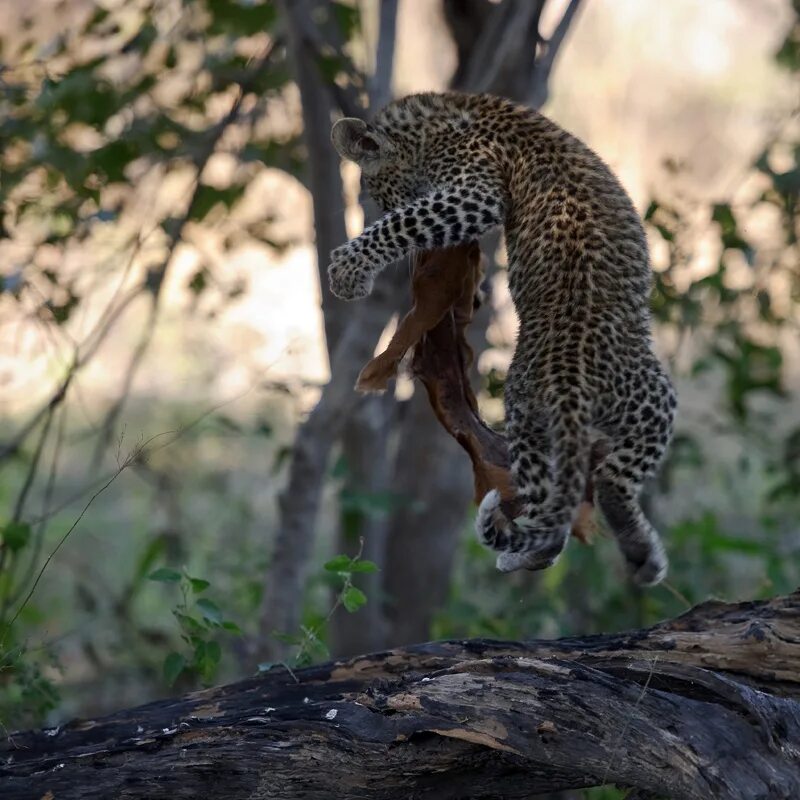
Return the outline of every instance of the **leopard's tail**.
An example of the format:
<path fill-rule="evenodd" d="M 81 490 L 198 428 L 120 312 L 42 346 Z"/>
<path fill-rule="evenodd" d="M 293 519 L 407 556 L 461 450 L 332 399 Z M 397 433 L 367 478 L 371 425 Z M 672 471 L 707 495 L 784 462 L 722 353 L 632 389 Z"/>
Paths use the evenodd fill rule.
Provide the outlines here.
<path fill-rule="evenodd" d="M 485 546 L 502 553 L 516 555 L 516 559 L 505 559 L 507 566 L 514 564 L 533 569 L 553 564 L 565 545 L 571 527 L 584 496 L 590 465 L 590 454 L 592 447 L 588 430 L 581 420 L 572 415 L 565 415 L 553 426 L 555 457 L 554 483 L 539 485 L 545 496 L 535 505 L 524 503 L 521 514 L 512 520 L 507 518 L 501 507 L 501 498 L 497 491 L 489 492 L 480 504 L 476 520 L 476 529 L 479 539 Z M 516 482 L 524 487 L 526 483 L 525 474 L 516 474 Z"/>

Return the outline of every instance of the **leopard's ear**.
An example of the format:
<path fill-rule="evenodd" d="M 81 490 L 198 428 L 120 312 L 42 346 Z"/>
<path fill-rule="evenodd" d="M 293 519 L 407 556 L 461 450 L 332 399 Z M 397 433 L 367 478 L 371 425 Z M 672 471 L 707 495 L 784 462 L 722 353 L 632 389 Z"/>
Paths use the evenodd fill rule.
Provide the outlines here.
<path fill-rule="evenodd" d="M 344 158 L 356 162 L 366 173 L 377 171 L 381 159 L 383 147 L 383 138 L 378 132 L 371 128 L 362 120 L 355 118 L 344 118 L 337 121 L 334 125 L 331 132 L 331 140 L 338 153 Z"/>

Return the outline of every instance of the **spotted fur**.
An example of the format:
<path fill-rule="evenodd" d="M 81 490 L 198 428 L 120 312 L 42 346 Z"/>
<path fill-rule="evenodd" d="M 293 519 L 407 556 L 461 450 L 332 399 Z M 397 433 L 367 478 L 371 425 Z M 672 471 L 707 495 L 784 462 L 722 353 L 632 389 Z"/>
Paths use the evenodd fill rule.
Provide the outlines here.
<path fill-rule="evenodd" d="M 503 514 L 497 492 L 488 493 L 480 505 L 476 521 L 480 541 L 499 552 L 497 565 L 500 570 L 539 569 L 552 565 L 562 551 L 585 488 L 593 443 L 602 440 L 605 456 L 592 472 L 596 500 L 617 540 L 635 582 L 654 585 L 665 576 L 667 561 L 660 538 L 642 513 L 638 499 L 643 482 L 655 473 L 670 439 L 676 405 L 674 389 L 652 350 L 649 307 L 651 275 L 644 231 L 630 199 L 608 167 L 586 145 L 537 112 L 490 95 L 418 94 L 387 105 L 369 125 L 357 120 L 340 120 L 331 134 L 339 154 L 360 164 L 367 188 L 386 213 L 358 237 L 333 251 L 329 274 L 331 289 L 339 298 L 354 299 L 370 293 L 376 272 L 413 250 L 450 246 L 474 239 L 500 224 L 505 228 L 510 291 L 519 317 L 518 343 L 506 378 L 504 399 L 513 477 L 525 511 L 512 521 Z"/>

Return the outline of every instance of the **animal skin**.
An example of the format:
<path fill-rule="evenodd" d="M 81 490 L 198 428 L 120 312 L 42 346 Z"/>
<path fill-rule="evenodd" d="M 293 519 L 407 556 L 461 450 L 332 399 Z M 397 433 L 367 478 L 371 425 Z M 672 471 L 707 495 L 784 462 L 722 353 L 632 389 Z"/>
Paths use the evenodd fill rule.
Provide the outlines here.
<path fill-rule="evenodd" d="M 413 307 L 401 320 L 386 349 L 367 364 L 358 376 L 356 389 L 363 392 L 378 392 L 386 390 L 389 379 L 394 378 L 400 363 L 407 352 L 412 348 L 449 313 L 453 312 L 455 325 L 461 333 L 471 320 L 483 269 L 481 250 L 476 242 L 466 246 L 421 255 L 415 262 L 412 278 Z"/>
<path fill-rule="evenodd" d="M 643 482 L 656 472 L 670 440 L 677 402 L 673 386 L 653 352 L 648 303 L 652 277 L 642 223 L 624 189 L 604 162 L 582 142 L 536 111 L 494 96 L 448 93 L 414 95 L 387 105 L 370 124 L 354 119 L 339 120 L 331 131 L 339 154 L 359 164 L 368 191 L 386 213 L 355 239 L 333 251 L 328 273 L 333 293 L 347 300 L 370 293 L 376 272 L 414 250 L 447 247 L 471 241 L 501 224 L 505 230 L 509 286 L 519 320 L 517 345 L 505 382 L 504 400 L 513 479 L 522 513 L 509 519 L 496 489 L 487 493 L 480 505 L 476 523 L 479 540 L 497 551 L 498 570 L 539 569 L 552 565 L 562 552 L 591 475 L 596 500 L 624 556 L 633 579 L 642 586 L 659 582 L 666 574 L 667 560 L 661 540 L 642 512 L 638 499 Z M 603 457 L 593 466 L 591 455 L 598 441 Z"/>

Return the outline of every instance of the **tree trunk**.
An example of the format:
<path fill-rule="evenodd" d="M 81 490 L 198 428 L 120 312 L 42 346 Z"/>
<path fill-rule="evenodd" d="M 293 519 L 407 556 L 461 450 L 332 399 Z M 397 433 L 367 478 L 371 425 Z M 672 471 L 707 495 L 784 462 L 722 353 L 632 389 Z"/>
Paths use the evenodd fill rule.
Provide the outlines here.
<path fill-rule="evenodd" d="M 389 395 L 364 397 L 358 415 L 348 420 L 341 439 L 346 476 L 341 495 L 336 552 L 354 555 L 360 551 L 361 557 L 382 565 L 386 563 L 386 517 L 393 512 L 395 488 L 390 486 L 391 464 L 389 439 L 396 409 L 394 398 Z M 383 578 L 381 572 L 354 575 L 354 583 L 371 599 L 359 614 L 336 615 L 329 626 L 332 656 L 347 657 L 362 652 L 380 649 L 386 646 L 385 621 L 380 602 Z"/>
<path fill-rule="evenodd" d="M 768 601 L 731 604 L 708 602 L 678 618 L 646 630 L 552 641 L 498 642 L 482 640 L 430 643 L 310 668 L 292 674 L 282 668 L 253 679 L 50 730 L 12 734 L 0 748 L 0 795 L 6 800 L 116 798 L 375 798 L 530 798 L 539 793 L 608 784 L 634 788 L 637 797 L 667 797 L 676 800 L 796 800 L 800 795 L 800 593 Z"/>
<path fill-rule="evenodd" d="M 299 428 L 294 445 L 288 483 L 280 499 L 279 523 L 264 590 L 258 638 L 251 646 L 261 661 L 285 658 L 289 647 L 271 636 L 274 631 L 290 632 L 297 630 L 308 563 L 314 544 L 319 505 L 327 471 L 328 457 L 348 421 L 356 426 L 358 418 L 353 412 L 364 403 L 352 390 L 361 365 L 368 359 L 395 306 L 397 275 L 388 269 L 378 279 L 371 297 L 355 306 L 339 301 L 330 293 L 326 271 L 330 250 L 346 241 L 343 188 L 339 172 L 340 158 L 330 143 L 334 86 L 327 84 L 319 70 L 312 40 L 320 35 L 311 8 L 325 8 L 330 16 L 331 4 L 325 1 L 283 0 L 282 9 L 290 35 L 290 43 L 302 104 L 317 241 L 317 256 L 331 374 L 318 405 Z M 388 95 L 394 49 L 394 23 L 398 0 L 387 0 L 380 6 L 379 43 L 370 97 L 382 103 Z M 371 419 L 385 407 L 374 403 L 364 418 Z M 381 549 L 378 541 L 369 543 L 368 550 Z M 358 113 L 359 109 L 346 109 L 347 113 Z"/>
<path fill-rule="evenodd" d="M 383 604 L 388 622 L 387 641 L 394 645 L 405 645 L 428 637 L 433 616 L 443 605 L 447 596 L 455 553 L 466 524 L 466 512 L 472 499 L 473 485 L 469 459 L 457 443 L 441 427 L 431 408 L 422 385 L 418 385 L 414 395 L 408 403 L 402 425 L 405 434 L 401 439 L 392 489 L 405 500 L 392 516 L 387 544 L 386 565 L 383 571 L 385 595 Z"/>

